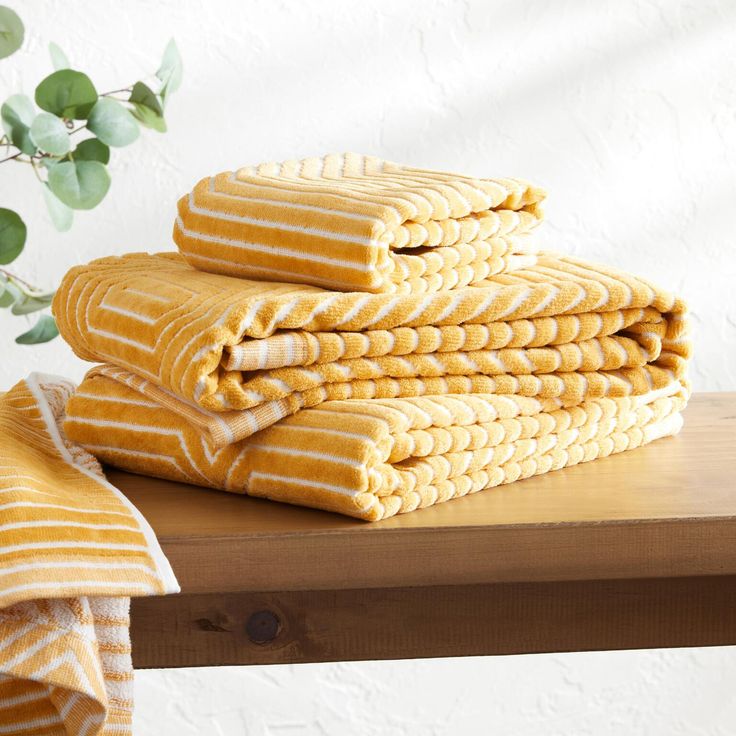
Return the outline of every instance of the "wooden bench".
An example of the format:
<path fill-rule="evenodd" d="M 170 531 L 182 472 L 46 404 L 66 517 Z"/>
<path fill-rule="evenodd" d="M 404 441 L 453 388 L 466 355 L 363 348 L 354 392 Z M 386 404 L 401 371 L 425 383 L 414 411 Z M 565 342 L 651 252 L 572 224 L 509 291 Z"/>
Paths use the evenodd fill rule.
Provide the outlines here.
<path fill-rule="evenodd" d="M 498 488 L 370 525 L 331 514 L 112 471 L 109 479 L 121 488 L 150 521 L 182 585 L 182 595 L 134 600 L 132 611 L 134 662 L 138 668 L 329 661 L 736 644 L 736 394 L 697 394 L 687 410 L 683 432 L 641 449 Z"/>

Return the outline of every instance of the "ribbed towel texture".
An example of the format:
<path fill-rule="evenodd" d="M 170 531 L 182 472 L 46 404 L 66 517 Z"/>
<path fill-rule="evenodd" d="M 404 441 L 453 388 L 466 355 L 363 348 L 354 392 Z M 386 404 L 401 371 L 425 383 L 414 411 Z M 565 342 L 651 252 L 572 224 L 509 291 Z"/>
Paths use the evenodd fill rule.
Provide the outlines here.
<path fill-rule="evenodd" d="M 130 597 L 179 591 L 175 578 L 148 524 L 117 489 L 106 482 L 96 458 L 63 436 L 64 406 L 74 387 L 63 379 L 33 374 L 0 397 L 0 683 L 0 733 L 45 736 L 68 734 L 103 734 L 107 736 L 131 734 L 132 688 L 128 609 Z"/>
<path fill-rule="evenodd" d="M 328 510 L 372 521 L 455 498 L 487 488 L 627 450 L 678 431 L 688 392 L 677 382 L 647 394 L 615 399 L 591 399 L 569 408 L 557 408 L 557 402 L 535 398 L 486 394 L 437 395 L 414 398 L 330 401 L 288 417 L 250 437 L 215 449 L 203 441 L 201 430 L 188 419 L 185 405 L 179 412 L 164 407 L 138 378 L 120 369 L 89 374 L 69 403 L 65 431 L 107 463 L 135 472 Z"/>
<path fill-rule="evenodd" d="M 516 179 L 481 179 L 397 165 L 371 156 L 345 154 L 243 168 L 204 179 L 179 202 L 173 237 L 182 254 L 198 269 L 223 274 L 282 282 L 303 283 L 344 291 L 416 293 L 465 286 L 535 259 L 519 236 L 538 225 L 544 191 Z"/>
<path fill-rule="evenodd" d="M 71 270 L 59 289 L 55 312 L 61 332 L 80 357 L 113 362 L 192 404 L 191 416 L 206 422 L 215 445 L 243 439 L 294 412 L 329 400 L 388 398 L 450 393 L 495 393 L 557 399 L 562 406 L 573 406 L 588 398 L 619 397 L 656 390 L 684 376 L 687 351 L 683 302 L 643 281 L 617 271 L 570 258 L 542 256 L 538 265 L 499 276 L 486 285 L 424 295 L 377 295 L 331 292 L 320 289 L 232 278 L 198 272 L 173 253 L 153 256 L 143 254 L 104 259 Z"/>
<path fill-rule="evenodd" d="M 537 251 L 527 242 L 540 217 L 544 191 L 518 180 L 472 178 L 399 166 L 369 157 L 350 154 L 246 168 L 205 179 L 181 200 L 173 236 L 181 252 L 104 258 L 70 270 L 58 292 L 53 307 L 61 333 L 80 357 L 104 364 L 93 369 L 70 404 L 66 432 L 106 462 L 129 470 L 322 508 L 374 520 L 638 445 L 677 430 L 688 393 L 686 370 L 690 349 L 684 303 L 675 296 L 635 276 L 577 258 Z"/>

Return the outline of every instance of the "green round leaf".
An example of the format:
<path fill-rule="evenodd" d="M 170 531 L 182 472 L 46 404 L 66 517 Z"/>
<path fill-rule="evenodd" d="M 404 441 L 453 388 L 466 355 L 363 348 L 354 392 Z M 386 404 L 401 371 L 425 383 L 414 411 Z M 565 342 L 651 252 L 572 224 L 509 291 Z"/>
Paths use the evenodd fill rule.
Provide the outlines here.
<path fill-rule="evenodd" d="M 145 84 L 139 81 L 133 86 L 129 100 L 132 103 L 141 105 L 147 107 L 160 116 L 163 116 L 163 109 L 155 93 Z"/>
<path fill-rule="evenodd" d="M 17 213 L 8 209 L 0 208 L 0 264 L 7 264 L 13 261 L 22 251 L 26 240 L 27 232 L 26 225 Z"/>
<path fill-rule="evenodd" d="M 112 146 L 120 147 L 128 145 L 137 139 L 140 131 L 137 123 L 128 110 L 115 100 L 103 97 L 99 99 L 90 113 L 87 124 L 88 129 L 96 135 L 102 142 Z"/>
<path fill-rule="evenodd" d="M 27 96 L 20 94 L 14 94 L 5 101 L 0 109 L 0 114 L 3 129 L 13 144 L 23 152 L 29 155 L 36 153 L 36 148 L 30 137 L 30 127 L 36 115 L 32 101 Z"/>
<path fill-rule="evenodd" d="M 165 103 L 169 94 L 175 92 L 179 87 L 182 81 L 183 69 L 182 60 L 174 39 L 171 39 L 165 49 L 161 65 L 156 74 L 157 78 L 161 81 L 162 85 L 160 93 L 162 101 Z"/>
<path fill-rule="evenodd" d="M 52 61 L 52 64 L 55 70 L 70 69 L 70 64 L 65 54 L 59 46 L 55 42 L 50 42 L 48 46 L 49 53 Z"/>
<path fill-rule="evenodd" d="M 15 342 L 19 344 L 36 344 L 48 342 L 58 336 L 59 332 L 53 317 L 46 315 L 41 315 L 35 326 L 16 338 Z"/>
<path fill-rule="evenodd" d="M 97 161 L 61 162 L 48 170 L 48 184 L 54 194 L 64 204 L 73 209 L 91 209 L 98 205 L 106 195 L 110 185 L 110 177 L 104 165 Z"/>
<path fill-rule="evenodd" d="M 16 301 L 10 311 L 15 315 L 23 315 L 32 313 L 46 308 L 51 305 L 54 294 L 52 292 L 33 296 L 22 294 L 21 298 Z"/>
<path fill-rule="evenodd" d="M 72 153 L 74 161 L 98 161 L 103 164 L 108 164 L 110 157 L 110 149 L 106 144 L 95 138 L 91 138 L 80 142 Z"/>
<path fill-rule="evenodd" d="M 71 149 L 68 130 L 61 119 L 49 113 L 44 112 L 36 116 L 30 128 L 30 136 L 32 141 L 38 149 L 50 154 L 58 156 L 63 156 Z"/>
<path fill-rule="evenodd" d="M 22 44 L 24 37 L 24 27 L 22 22 L 18 15 L 11 9 L 4 6 L 0 6 L 0 59 L 9 56 L 19 49 Z"/>
<path fill-rule="evenodd" d="M 139 105 L 135 105 L 135 109 L 131 113 L 140 123 L 146 127 L 157 131 L 164 134 L 167 130 L 167 126 L 164 118 L 158 115 L 149 108 Z"/>
<path fill-rule="evenodd" d="M 166 125 L 163 115 L 163 108 L 158 98 L 155 94 L 148 86 L 141 82 L 137 82 L 133 87 L 129 100 L 134 106 L 133 116 L 145 126 L 161 132 L 166 132 Z"/>
<path fill-rule="evenodd" d="M 49 214 L 56 229 L 61 232 L 65 232 L 69 230 L 73 223 L 73 210 L 59 200 L 50 189 L 48 184 L 44 184 L 42 189 L 44 198 Z"/>
<path fill-rule="evenodd" d="M 46 111 L 67 119 L 86 119 L 99 97 L 90 79 L 83 73 L 69 69 L 62 69 L 53 73 L 44 79 L 36 88 L 35 99 L 39 107 Z"/>

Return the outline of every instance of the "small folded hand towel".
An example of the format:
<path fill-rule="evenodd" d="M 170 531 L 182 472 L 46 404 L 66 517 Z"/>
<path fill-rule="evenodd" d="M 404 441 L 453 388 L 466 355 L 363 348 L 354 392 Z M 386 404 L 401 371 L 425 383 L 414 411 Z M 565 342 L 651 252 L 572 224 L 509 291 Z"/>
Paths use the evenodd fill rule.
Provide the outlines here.
<path fill-rule="evenodd" d="M 343 291 L 417 293 L 454 288 L 476 283 L 494 274 L 534 263 L 534 251 L 522 236 L 539 224 L 544 190 L 517 179 L 482 179 L 400 165 L 369 156 L 346 154 L 246 167 L 201 180 L 193 191 L 180 199 L 173 239 L 186 259 L 199 270 L 255 279 L 307 284 Z"/>

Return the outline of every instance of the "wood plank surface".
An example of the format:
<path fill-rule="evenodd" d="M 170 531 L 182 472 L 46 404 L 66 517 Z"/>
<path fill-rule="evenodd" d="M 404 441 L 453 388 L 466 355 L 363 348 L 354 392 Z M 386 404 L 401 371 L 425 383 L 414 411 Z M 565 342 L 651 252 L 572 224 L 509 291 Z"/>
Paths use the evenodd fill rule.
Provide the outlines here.
<path fill-rule="evenodd" d="M 736 575 L 736 394 L 696 394 L 685 413 L 685 427 L 677 437 L 663 439 L 643 448 L 486 491 L 437 506 L 371 524 L 336 515 L 109 470 L 109 479 L 126 493 L 152 525 L 186 593 L 345 590 L 568 580 L 592 580 L 717 575 Z"/>
<path fill-rule="evenodd" d="M 736 576 L 694 578 L 560 582 L 325 591 L 296 591 L 268 593 L 196 594 L 140 599 L 133 601 L 132 632 L 135 668 L 286 663 L 433 657 L 736 644 Z"/>

